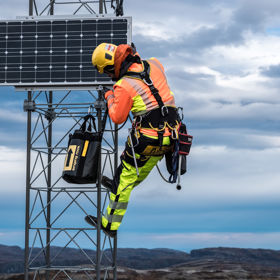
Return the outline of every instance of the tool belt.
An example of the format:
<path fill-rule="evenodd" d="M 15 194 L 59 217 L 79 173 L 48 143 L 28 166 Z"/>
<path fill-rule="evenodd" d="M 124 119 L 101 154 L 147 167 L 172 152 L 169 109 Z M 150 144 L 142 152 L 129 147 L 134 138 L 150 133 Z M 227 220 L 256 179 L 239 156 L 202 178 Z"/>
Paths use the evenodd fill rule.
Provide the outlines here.
<path fill-rule="evenodd" d="M 132 139 L 135 150 L 139 153 L 146 156 L 160 156 L 173 149 L 173 140 L 178 139 L 177 129 L 179 125 L 179 117 L 177 112 L 177 108 L 172 107 L 168 107 L 168 114 L 163 121 L 160 108 L 154 109 L 143 115 L 138 116 L 134 118 L 133 124 L 132 135 Z M 141 133 L 141 128 L 152 129 L 157 132 L 158 139 L 154 139 L 145 135 Z M 167 127 L 171 134 L 169 143 L 167 146 L 164 142 L 163 136 Z"/>
<path fill-rule="evenodd" d="M 125 148 L 121 156 L 121 160 L 123 160 L 131 165 L 135 167 L 135 163 L 133 153 L 133 149 L 135 153 L 135 158 L 137 166 L 140 167 L 144 166 L 151 156 L 158 156 L 160 157 L 167 153 L 172 151 L 174 148 L 174 144 L 172 140 L 168 141 L 168 144 L 163 143 L 161 147 L 158 139 L 151 138 L 145 135 L 138 130 L 131 130 L 130 135 L 127 140 Z"/>
<path fill-rule="evenodd" d="M 157 132 L 158 140 L 153 140 L 153 145 L 151 145 L 142 151 L 146 155 L 162 155 L 166 153 L 169 149 L 163 144 L 163 136 L 167 127 L 171 134 L 170 141 L 174 140 L 178 138 L 178 134 L 177 129 L 179 125 L 179 116 L 176 108 L 172 107 L 165 107 L 169 109 L 168 110 L 168 114 L 163 120 L 161 109 L 159 108 L 152 110 L 145 114 L 136 117 L 133 122 L 133 126 L 134 130 L 138 131 L 142 128 L 145 129 L 152 129 Z"/>
<path fill-rule="evenodd" d="M 168 115 L 164 118 L 166 119 L 162 120 L 162 116 L 160 108 L 155 109 L 148 112 L 143 115 L 142 115 L 135 117 L 133 123 L 136 128 L 145 128 L 152 129 L 158 131 L 159 129 L 163 129 L 164 128 L 160 127 L 163 122 L 165 130 L 166 126 L 168 127 L 170 131 L 171 131 L 177 127 L 179 123 L 179 118 L 177 110 L 177 108 L 171 107 L 167 107 L 168 109 Z"/>

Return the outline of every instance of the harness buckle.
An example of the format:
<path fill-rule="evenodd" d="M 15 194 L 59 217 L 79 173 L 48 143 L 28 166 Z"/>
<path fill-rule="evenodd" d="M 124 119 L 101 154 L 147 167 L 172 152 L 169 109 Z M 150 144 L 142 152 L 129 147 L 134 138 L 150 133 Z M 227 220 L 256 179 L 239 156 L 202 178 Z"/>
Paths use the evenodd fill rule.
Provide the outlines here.
<path fill-rule="evenodd" d="M 182 107 L 178 107 L 177 110 L 178 116 L 181 122 L 184 118 L 183 109 Z"/>
<path fill-rule="evenodd" d="M 153 86 L 153 82 L 151 78 L 149 76 L 149 81 L 150 79 L 149 83 L 146 79 L 146 77 L 142 77 L 144 78 L 142 79 L 145 84 L 150 87 L 151 86 Z"/>
<path fill-rule="evenodd" d="M 161 113 L 164 118 L 167 114 L 168 116 L 168 108 L 166 106 L 162 106 L 161 109 Z"/>
<path fill-rule="evenodd" d="M 134 120 L 132 124 L 132 127 L 136 129 L 136 130 L 141 126 L 142 118 L 143 120 L 142 116 L 137 116 Z"/>
<path fill-rule="evenodd" d="M 178 140 L 179 136 L 178 135 L 178 130 L 177 129 L 173 129 L 171 132 L 171 138 L 174 140 Z"/>

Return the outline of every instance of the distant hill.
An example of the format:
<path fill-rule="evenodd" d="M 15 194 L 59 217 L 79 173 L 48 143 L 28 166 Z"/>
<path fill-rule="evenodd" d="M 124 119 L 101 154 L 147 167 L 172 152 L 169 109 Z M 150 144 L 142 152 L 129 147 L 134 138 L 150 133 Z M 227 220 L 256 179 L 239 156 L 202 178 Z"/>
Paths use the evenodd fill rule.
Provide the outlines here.
<path fill-rule="evenodd" d="M 167 274 L 171 273 L 183 273 L 184 271 L 189 275 L 195 272 L 203 273 L 201 270 L 221 271 L 223 275 L 223 269 L 230 271 L 232 268 L 235 272 L 239 269 L 246 272 L 253 268 L 257 271 L 268 271 L 280 276 L 280 251 L 260 249 L 250 249 L 228 248 L 219 247 L 221 248 L 212 248 L 192 250 L 190 254 L 181 251 L 168 249 L 118 249 L 118 260 L 117 262 L 119 267 L 125 267 L 133 270 L 137 269 L 146 270 L 156 270 L 165 268 L 169 268 L 164 270 Z M 10 246 L 0 245 L 0 273 L 18 273 L 23 271 L 23 266 L 24 250 L 16 246 Z M 69 248 L 63 250 L 59 247 L 51 247 L 52 257 L 61 252 L 56 259 L 56 265 L 75 265 L 88 264 L 88 260 L 80 255 L 80 250 Z M 95 250 L 85 250 L 90 257 L 95 257 Z M 42 255 L 34 265 L 38 265 L 44 260 Z M 35 248 L 32 253 L 34 257 L 41 249 Z M 192 279 L 207 279 L 202 277 Z M 228 279 L 221 277 L 215 279 Z M 134 271 L 134 276 L 138 273 Z M 265 278 L 255 278 L 258 279 L 267 279 Z M 229 278 L 230 279 L 239 279 L 237 278 Z M 161 272 L 162 276 L 165 273 Z"/>
<path fill-rule="evenodd" d="M 118 265 L 138 269 L 153 269 L 165 267 L 186 262 L 190 257 L 190 255 L 181 251 L 166 249 L 131 249 L 118 249 L 117 255 L 118 257 Z M 0 273 L 14 273 L 23 272 L 24 268 L 23 264 L 24 256 L 24 250 L 17 246 L 12 246 L 0 245 Z M 57 256 L 55 259 L 55 265 L 60 266 L 69 266 L 89 264 L 89 260 L 82 254 L 79 249 L 65 248 L 63 251 L 61 247 L 51 247 L 51 256 Z M 36 262 L 31 263 L 34 267 L 44 263 L 44 256 L 42 252 L 37 258 L 37 256 L 42 249 L 37 248 L 33 248 L 31 260 L 36 255 Z M 83 249 L 94 261 L 96 252 L 93 250 Z"/>
<path fill-rule="evenodd" d="M 190 255 L 191 259 L 207 259 L 220 260 L 252 264 L 269 266 L 273 266 L 280 267 L 280 251 L 264 249 L 249 249 L 231 248 L 227 248 L 219 247 L 217 248 L 210 248 L 195 250 L 191 251 Z"/>

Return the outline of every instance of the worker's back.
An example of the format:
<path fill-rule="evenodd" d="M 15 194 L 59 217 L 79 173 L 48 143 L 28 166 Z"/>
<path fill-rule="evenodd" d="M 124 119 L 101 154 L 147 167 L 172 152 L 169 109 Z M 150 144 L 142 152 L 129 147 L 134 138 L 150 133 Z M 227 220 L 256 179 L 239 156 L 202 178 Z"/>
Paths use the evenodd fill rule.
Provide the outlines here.
<path fill-rule="evenodd" d="M 152 93 L 150 89 L 143 81 L 138 78 L 134 78 L 129 76 L 124 75 L 115 86 L 115 90 L 123 90 L 128 92 L 133 100 L 131 111 L 134 115 L 140 115 L 159 107 L 158 103 Z M 175 107 L 174 96 L 169 87 L 164 73 L 164 69 L 161 63 L 155 58 L 148 59 L 150 66 L 150 77 L 154 85 L 158 90 L 164 104 L 164 105 L 168 106 Z M 143 72 L 143 65 L 134 63 L 128 70 L 130 72 Z"/>

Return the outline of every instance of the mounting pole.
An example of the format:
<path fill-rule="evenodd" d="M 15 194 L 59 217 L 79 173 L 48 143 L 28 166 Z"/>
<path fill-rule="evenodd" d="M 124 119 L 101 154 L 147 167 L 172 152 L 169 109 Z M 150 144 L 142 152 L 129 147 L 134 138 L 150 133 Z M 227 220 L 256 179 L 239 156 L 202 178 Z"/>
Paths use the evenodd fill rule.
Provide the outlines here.
<path fill-rule="evenodd" d="M 115 132 L 114 146 L 115 148 L 114 163 L 114 172 L 115 174 L 118 167 L 118 126 L 116 123 L 114 128 Z M 114 239 L 114 253 L 113 258 L 114 262 L 113 265 L 113 279 L 116 280 L 117 280 L 117 233 Z"/>
<path fill-rule="evenodd" d="M 33 0 L 29 0 L 29 16 L 32 16 L 33 14 Z"/>
<path fill-rule="evenodd" d="M 47 268 L 50 268 L 51 264 L 50 262 L 51 256 L 50 248 L 51 238 L 50 239 L 51 233 L 51 204 L 52 190 L 51 192 L 52 184 L 52 121 L 53 123 L 52 114 L 53 92 L 49 91 L 48 109 L 48 113 L 47 117 L 48 121 L 48 136 L 47 140 L 48 150 L 48 158 L 47 179 L 47 207 L 46 228 L 47 228 L 46 233 L 46 262 Z M 53 0 L 50 0 L 50 15 L 52 16 L 54 13 L 54 5 Z M 49 272 L 47 269 L 46 274 L 46 279 L 48 280 L 49 278 Z"/>
<path fill-rule="evenodd" d="M 99 14 L 103 14 L 103 0 L 99 0 Z"/>
<path fill-rule="evenodd" d="M 96 243 L 97 241 L 96 256 L 96 280 L 100 280 L 100 272 L 101 258 L 100 254 L 101 246 L 100 247 L 101 239 L 101 224 L 102 220 L 101 205 L 101 153 L 99 157 L 98 170 L 98 175 L 97 180 L 98 178 L 97 185 L 97 238 Z M 102 107 L 98 106 L 98 108 L 96 108 L 97 112 L 98 122 L 98 131 L 101 131 L 101 129 Z M 103 0 L 99 0 L 99 14 L 103 14 Z M 99 105 L 102 100 L 102 91 L 98 91 L 98 97 Z"/>
<path fill-rule="evenodd" d="M 28 274 L 29 272 L 29 222 L 30 214 L 29 216 L 30 202 L 30 180 L 31 162 L 30 164 L 31 156 L 30 157 L 31 149 L 31 110 L 27 110 L 27 145 L 26 150 L 27 148 L 26 157 L 26 206 L 25 213 L 25 240 L 24 273 L 24 280 L 28 280 L 29 276 Z M 33 0 L 29 0 L 29 16 L 33 16 Z M 32 92 L 28 90 L 28 102 L 31 102 L 32 98 Z"/>
<path fill-rule="evenodd" d="M 30 201 L 30 176 L 31 166 L 30 162 L 31 158 L 30 156 L 31 150 L 31 110 L 27 110 L 27 144 L 26 165 L 26 194 L 25 225 L 25 250 L 24 271 L 24 280 L 28 280 L 29 265 L 28 260 L 29 262 L 29 221 L 30 215 L 29 217 Z M 31 102 L 32 98 L 32 92 L 28 90 L 28 102 Z"/>
<path fill-rule="evenodd" d="M 52 184 L 52 120 L 52 110 L 53 96 L 53 92 L 51 91 L 49 92 L 48 111 L 48 136 L 47 140 L 48 150 L 48 158 L 47 179 L 47 209 L 46 226 L 47 230 L 46 231 L 46 263 L 48 269 L 51 266 L 50 259 L 50 244 L 51 222 L 51 198 L 52 190 L 51 192 Z M 49 278 L 49 272 L 47 269 L 46 274 L 46 279 L 48 280 Z"/>
<path fill-rule="evenodd" d="M 101 222 L 102 218 L 101 207 L 101 150 L 100 152 L 98 166 L 97 188 L 97 239 L 96 244 L 97 242 L 96 255 L 96 280 L 100 280 L 100 275 L 101 257 L 100 252 L 101 254 Z M 95 105 L 97 113 L 98 123 L 98 131 L 101 131 L 102 123 L 101 125 L 102 119 L 102 104 L 101 106 L 102 98 L 102 91 L 98 90 L 98 99 L 96 105 Z"/>

